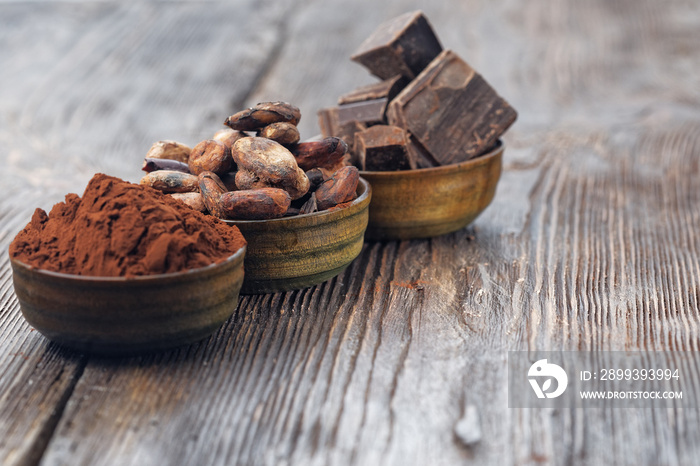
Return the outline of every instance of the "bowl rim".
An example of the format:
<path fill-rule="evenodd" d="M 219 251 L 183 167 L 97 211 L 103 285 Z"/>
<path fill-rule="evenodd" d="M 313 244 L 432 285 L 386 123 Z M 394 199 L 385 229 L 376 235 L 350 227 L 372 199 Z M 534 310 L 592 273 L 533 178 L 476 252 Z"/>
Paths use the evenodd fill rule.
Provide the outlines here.
<path fill-rule="evenodd" d="M 256 225 L 282 223 L 292 223 L 297 220 L 313 218 L 318 218 L 322 219 L 327 216 L 336 215 L 340 212 L 344 212 L 365 202 L 371 195 L 371 184 L 366 180 L 360 176 L 358 183 L 358 189 L 361 184 L 365 190 L 355 199 L 351 201 L 349 205 L 338 209 L 331 208 L 323 211 L 319 211 L 306 214 L 301 214 L 285 217 L 261 220 L 247 220 L 223 219 L 221 220 L 231 225 Z"/>
<path fill-rule="evenodd" d="M 244 245 L 231 255 L 220 261 L 201 267 L 181 271 L 158 274 L 138 275 L 126 277 L 122 276 L 102 276 L 82 275 L 51 271 L 27 264 L 15 258 L 10 257 L 11 264 L 21 267 L 31 273 L 36 273 L 50 277 L 66 280 L 70 280 L 100 283 L 113 283 L 142 282 L 171 279 L 177 277 L 185 277 L 193 274 L 204 273 L 218 267 L 222 267 L 243 258 L 248 245 Z"/>
<path fill-rule="evenodd" d="M 479 164 L 486 163 L 503 152 L 505 145 L 500 138 L 489 151 L 476 157 L 464 161 L 451 164 L 432 167 L 403 170 L 371 171 L 359 170 L 360 176 L 368 176 L 374 178 L 386 178 L 400 176 L 415 176 L 420 177 L 420 176 L 440 174 L 443 172 L 449 172 L 466 168 L 470 168 Z"/>

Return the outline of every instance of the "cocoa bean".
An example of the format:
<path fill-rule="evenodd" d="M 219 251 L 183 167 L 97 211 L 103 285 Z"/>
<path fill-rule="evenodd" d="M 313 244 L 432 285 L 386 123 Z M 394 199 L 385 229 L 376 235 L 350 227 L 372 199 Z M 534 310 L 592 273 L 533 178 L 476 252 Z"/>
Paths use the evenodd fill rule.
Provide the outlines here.
<path fill-rule="evenodd" d="M 350 201 L 354 198 L 359 180 L 359 172 L 357 168 L 353 166 L 347 166 L 338 170 L 315 191 L 315 195 L 319 212 L 325 210 L 339 204 Z"/>
<path fill-rule="evenodd" d="M 225 218 L 244 220 L 260 220 L 276 218 L 284 216 L 290 206 L 291 200 L 290 195 L 284 190 L 276 188 L 260 188 L 260 189 L 233 191 L 222 194 L 219 199 L 220 208 L 225 216 Z"/>
<path fill-rule="evenodd" d="M 286 122 L 297 125 L 301 117 L 300 109 L 286 102 L 263 102 L 230 116 L 225 120 L 224 124 L 235 130 L 244 131 L 254 131 L 262 128 L 272 123 L 281 122 Z"/>
<path fill-rule="evenodd" d="M 300 139 L 300 133 L 296 126 L 290 123 L 284 122 L 277 122 L 266 126 L 257 132 L 257 136 L 271 139 L 283 145 L 289 145 L 298 143 Z"/>
<path fill-rule="evenodd" d="M 190 173 L 188 164 L 177 160 L 169 159 L 145 158 L 142 166 L 142 170 L 148 173 L 155 171 L 162 170 L 170 170 L 179 171 L 185 173 Z"/>
<path fill-rule="evenodd" d="M 149 186 L 165 193 L 172 193 L 195 192 L 199 191 L 199 185 L 197 176 L 177 171 L 169 170 L 159 170 L 146 174 L 140 181 L 141 185 Z"/>
<path fill-rule="evenodd" d="M 283 189 L 289 193 L 292 199 L 297 199 L 303 196 L 309 190 L 309 181 L 303 170 L 299 168 L 292 153 L 280 144 L 270 139 L 259 137 L 246 137 L 235 142 L 231 150 L 232 156 L 239 169 L 236 175 L 236 186 L 243 190 L 270 187 Z"/>
<path fill-rule="evenodd" d="M 190 155 L 191 149 L 190 147 L 177 141 L 167 140 L 162 140 L 154 143 L 146 154 L 145 158 L 170 159 L 182 162 L 187 163 Z"/>
<path fill-rule="evenodd" d="M 318 141 L 302 142 L 291 147 L 291 151 L 295 158 L 299 167 L 305 170 L 309 170 L 313 168 L 322 168 L 334 172 L 344 165 L 344 160 L 345 156 L 348 151 L 348 145 L 342 139 L 335 137 L 328 137 Z"/>
<path fill-rule="evenodd" d="M 205 213 L 207 212 L 203 197 L 199 192 L 187 192 L 185 193 L 176 193 L 168 194 L 172 197 L 184 203 L 191 208 L 197 211 Z"/>
<path fill-rule="evenodd" d="M 213 139 L 223 143 L 225 145 L 230 149 L 233 144 L 237 140 L 248 135 L 242 132 L 234 130 L 230 128 L 224 128 L 215 132 L 212 138 Z"/>
<path fill-rule="evenodd" d="M 312 169 L 305 172 L 310 182 L 310 186 L 309 191 L 314 191 L 324 182 L 326 178 L 321 170 L 317 168 Z"/>
<path fill-rule="evenodd" d="M 312 193 L 308 200 L 304 203 L 300 209 L 300 214 L 306 214 L 316 212 L 319 210 L 315 193 Z"/>
<path fill-rule="evenodd" d="M 214 139 L 210 139 L 199 142 L 191 151 L 188 162 L 191 174 L 198 175 L 205 171 L 210 171 L 219 174 L 223 174 L 229 172 L 233 167 L 233 161 L 230 149 L 223 143 Z"/>
<path fill-rule="evenodd" d="M 206 171 L 198 174 L 200 192 L 207 210 L 213 215 L 220 218 L 224 218 L 224 214 L 220 207 L 219 199 L 221 195 L 228 191 L 226 187 L 219 177 L 213 172 Z"/>
<path fill-rule="evenodd" d="M 223 183 L 226 187 L 227 191 L 232 191 L 237 190 L 237 187 L 235 183 L 235 178 L 236 172 L 229 172 L 222 175 L 219 175 L 219 177 Z"/>

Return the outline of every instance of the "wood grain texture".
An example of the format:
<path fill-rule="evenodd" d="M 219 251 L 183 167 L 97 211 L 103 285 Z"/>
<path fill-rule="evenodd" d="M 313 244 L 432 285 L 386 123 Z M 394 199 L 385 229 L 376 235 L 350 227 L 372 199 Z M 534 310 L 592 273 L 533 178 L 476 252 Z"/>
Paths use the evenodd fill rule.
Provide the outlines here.
<path fill-rule="evenodd" d="M 700 84 L 698 39 L 700 8 L 693 0 L 434 2 L 428 6 L 414 0 L 297 2 L 82 3 L 0 4 L 0 182 L 7 194 L 0 202 L 0 246 L 3 251 L 37 206 L 49 207 L 67 192 L 80 192 L 93 172 L 102 171 L 131 180 L 138 179 L 141 159 L 154 140 L 170 138 L 193 144 L 215 132 L 228 114 L 262 100 L 287 100 L 302 108 L 302 139 L 318 134 L 314 110 L 334 105 L 336 97 L 374 79 L 348 58 L 380 21 L 422 7 L 443 43 L 467 60 L 520 114 L 505 138 L 504 170 L 494 202 L 471 227 L 431 240 L 366 243 L 359 258 L 339 277 L 306 291 L 243 297 L 234 316 L 209 340 L 173 351 L 129 359 L 100 359 L 60 350 L 25 325 L 13 293 L 8 258 L 0 258 L 0 454 L 2 464 L 86 465 L 225 464 L 464 464 L 691 465 L 699 458 L 700 419 L 697 409 L 507 409 L 507 350 L 699 350 L 700 342 Z M 688 369 L 698 396 L 700 358 Z"/>

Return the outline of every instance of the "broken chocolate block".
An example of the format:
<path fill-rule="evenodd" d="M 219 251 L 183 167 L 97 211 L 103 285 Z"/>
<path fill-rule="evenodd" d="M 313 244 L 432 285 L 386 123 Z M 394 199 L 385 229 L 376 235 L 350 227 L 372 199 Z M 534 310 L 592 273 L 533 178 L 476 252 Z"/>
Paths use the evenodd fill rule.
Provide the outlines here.
<path fill-rule="evenodd" d="M 388 123 L 406 129 L 434 159 L 442 165 L 460 162 L 479 155 L 494 146 L 498 139 L 515 121 L 517 113 L 478 73 L 452 51 L 445 50 L 390 103 L 387 113 Z"/>
<path fill-rule="evenodd" d="M 385 123 L 385 114 L 388 103 L 388 99 L 382 98 L 348 104 L 340 105 L 336 107 L 325 108 L 318 111 L 319 125 L 323 134 L 335 135 L 343 125 L 352 122 L 356 122 L 368 126 Z"/>
<path fill-rule="evenodd" d="M 339 105 L 378 99 L 385 98 L 390 101 L 408 84 L 409 80 L 401 75 L 397 75 L 392 78 L 382 81 L 360 87 L 338 98 Z"/>
<path fill-rule="evenodd" d="M 432 168 L 440 165 L 435 159 L 414 137 L 409 135 L 409 140 L 407 148 L 410 160 L 415 163 L 415 168 Z"/>
<path fill-rule="evenodd" d="M 341 139 L 348 145 L 347 162 L 352 165 L 359 165 L 355 153 L 354 142 L 355 134 L 366 129 L 366 125 L 355 120 L 349 121 L 339 126 L 337 119 L 337 107 L 318 110 L 318 121 L 322 137 L 336 137 Z"/>
<path fill-rule="evenodd" d="M 404 14 L 381 24 L 360 46 L 351 59 L 363 65 L 373 74 L 381 79 L 388 79 L 398 74 L 412 80 L 416 76 L 442 51 L 442 47 L 423 13 L 419 11 Z"/>
<path fill-rule="evenodd" d="M 382 125 L 376 125 L 356 134 L 355 139 L 355 146 L 359 160 L 361 169 L 367 171 L 379 171 L 404 170 L 415 168 L 415 164 L 411 162 L 408 151 L 408 135 L 404 130 L 396 126 Z"/>
<path fill-rule="evenodd" d="M 364 101 L 341 105 L 337 106 L 338 112 L 338 120 L 339 126 L 351 121 L 356 121 L 364 124 L 368 126 L 376 124 L 380 124 L 385 122 L 385 114 L 388 103 L 388 98 L 382 98 Z"/>

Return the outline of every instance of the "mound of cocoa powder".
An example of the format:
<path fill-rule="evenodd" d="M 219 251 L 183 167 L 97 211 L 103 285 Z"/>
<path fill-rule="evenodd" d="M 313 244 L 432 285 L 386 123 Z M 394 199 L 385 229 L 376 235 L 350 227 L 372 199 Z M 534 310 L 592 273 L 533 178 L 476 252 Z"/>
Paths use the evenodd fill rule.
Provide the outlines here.
<path fill-rule="evenodd" d="M 103 174 L 97 174 L 89 181 L 82 198 L 74 194 L 67 194 L 64 202 L 56 203 L 48 215 L 41 209 L 36 209 L 29 224 L 14 239 L 9 250 L 11 257 L 34 267 L 62 273 L 91 276 L 132 276 L 168 273 L 203 267 L 226 259 L 247 243 L 238 229 L 210 216 L 203 215 L 180 202 L 151 188 L 134 184 Z"/>

